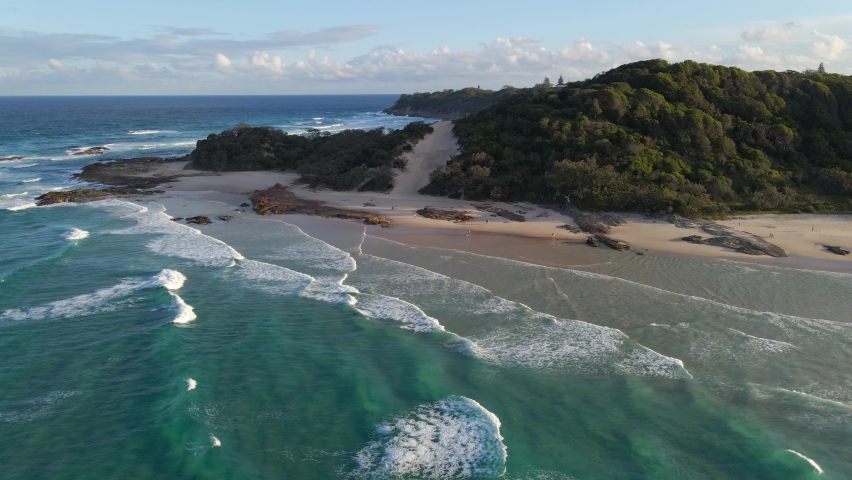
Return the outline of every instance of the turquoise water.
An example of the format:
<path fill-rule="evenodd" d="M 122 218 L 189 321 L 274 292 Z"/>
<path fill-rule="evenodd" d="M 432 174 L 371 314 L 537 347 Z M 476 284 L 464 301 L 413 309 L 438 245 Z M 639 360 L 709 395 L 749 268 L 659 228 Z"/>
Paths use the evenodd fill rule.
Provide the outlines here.
<path fill-rule="evenodd" d="M 849 478 L 852 474 L 852 327 L 849 323 L 851 276 L 702 259 L 626 255 L 602 250 L 599 263 L 574 269 L 556 269 L 444 249 L 410 247 L 374 237 L 356 222 L 306 223 L 297 218 L 242 216 L 195 229 L 168 221 L 171 216 L 232 214 L 238 200 L 190 199 L 177 192 L 160 198 L 23 209 L 13 202 L 0 209 L 3 248 L 0 252 L 0 469 L 2 478 L 265 478 L 758 479 Z M 76 160 L 50 160 L 51 172 L 18 167 L 26 161 L 0 162 L 0 194 L 18 193 L 20 171 L 31 169 L 53 188 L 67 188 Z"/>

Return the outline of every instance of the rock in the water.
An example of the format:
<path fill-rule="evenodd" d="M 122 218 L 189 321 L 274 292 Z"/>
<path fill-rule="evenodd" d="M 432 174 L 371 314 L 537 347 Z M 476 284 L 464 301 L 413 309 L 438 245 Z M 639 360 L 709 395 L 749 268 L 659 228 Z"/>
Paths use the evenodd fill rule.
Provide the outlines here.
<path fill-rule="evenodd" d="M 79 203 L 101 200 L 111 197 L 118 196 L 145 195 L 152 195 L 156 193 L 165 193 L 161 190 L 140 190 L 136 188 L 120 187 L 112 187 L 103 189 L 78 189 L 67 191 L 61 191 L 49 192 L 35 198 L 37 206 L 43 206 L 66 202 Z"/>
<path fill-rule="evenodd" d="M 10 157 L 6 157 L 0 158 L 0 161 L 11 161 L 24 159 L 26 157 L 20 156 L 8 156 Z"/>
<path fill-rule="evenodd" d="M 100 146 L 98 147 L 92 147 L 82 151 L 74 153 L 75 156 L 90 155 L 100 155 L 111 149 L 104 146 Z"/>
<path fill-rule="evenodd" d="M 683 237 L 683 239 L 681 240 L 688 242 L 698 244 L 703 244 L 704 242 L 703 237 L 699 235 L 690 235 L 692 236 Z"/>
<path fill-rule="evenodd" d="M 218 218 L 223 221 L 229 221 L 233 218 L 231 216 L 227 215 L 222 215 L 224 216 L 219 216 Z"/>
<path fill-rule="evenodd" d="M 850 251 L 842 248 L 838 246 L 834 246 L 824 245 L 825 248 L 830 252 L 839 255 L 849 255 Z"/>
<path fill-rule="evenodd" d="M 251 204 L 247 202 L 243 202 L 245 203 L 240 204 L 240 207 L 250 207 L 251 205 Z"/>
<path fill-rule="evenodd" d="M 176 217 L 169 219 L 174 222 L 178 222 L 185 219 L 182 217 Z"/>
<path fill-rule="evenodd" d="M 198 216 L 194 217 L 190 217 L 186 218 L 186 224 L 205 225 L 213 223 L 210 218 L 206 216 Z"/>
<path fill-rule="evenodd" d="M 588 237 L 586 243 L 590 246 L 594 247 L 598 247 L 599 246 L 599 242 L 593 237 Z"/>

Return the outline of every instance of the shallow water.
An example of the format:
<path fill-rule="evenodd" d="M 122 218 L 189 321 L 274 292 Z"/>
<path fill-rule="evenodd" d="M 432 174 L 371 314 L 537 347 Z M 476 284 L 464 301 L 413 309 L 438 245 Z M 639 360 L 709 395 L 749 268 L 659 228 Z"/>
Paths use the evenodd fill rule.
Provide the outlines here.
<path fill-rule="evenodd" d="M 426 478 L 595 479 L 848 478 L 852 473 L 848 449 L 852 442 L 852 332 L 848 275 L 768 267 L 705 259 L 626 255 L 602 251 L 602 262 L 579 269 L 557 269 L 451 250 L 407 246 L 370 236 L 356 223 L 328 222 L 321 236 L 281 218 L 239 214 L 231 221 L 193 229 L 168 220 L 172 216 L 233 214 L 234 205 L 176 195 L 162 198 L 0 211 L 4 249 L 0 253 L 0 454 L 4 478 Z M 68 174 L 85 161 L 54 161 L 44 170 L 0 162 L 0 195 L 21 191 L 18 169 L 52 187 L 69 187 Z M 156 128 L 134 123 L 120 129 Z"/>

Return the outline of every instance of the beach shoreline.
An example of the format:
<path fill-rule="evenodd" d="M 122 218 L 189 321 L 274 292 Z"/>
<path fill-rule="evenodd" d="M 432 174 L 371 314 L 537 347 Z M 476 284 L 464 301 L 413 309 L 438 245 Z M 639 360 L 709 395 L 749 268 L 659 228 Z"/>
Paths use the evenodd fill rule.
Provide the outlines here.
<path fill-rule="evenodd" d="M 240 196 L 247 201 L 257 191 L 268 189 L 277 184 L 285 186 L 300 199 L 321 203 L 325 206 L 384 216 L 392 225 L 390 229 L 368 228 L 368 234 L 411 245 L 458 249 L 515 259 L 522 258 L 524 249 L 539 250 L 541 246 L 554 250 L 558 246 L 571 247 L 573 260 L 545 258 L 538 254 L 531 256 L 540 264 L 582 264 L 594 258 L 595 248 L 584 245 L 590 233 L 581 232 L 572 217 L 548 207 L 525 203 L 482 202 L 422 195 L 416 192 L 428 183 L 428 174 L 458 152 L 457 141 L 452 131 L 452 123 L 444 121 L 433 125 L 434 131 L 405 155 L 409 166 L 394 180 L 395 188 L 388 193 L 312 189 L 298 182 L 298 173 L 277 171 L 211 172 L 185 169 L 189 161 L 152 162 L 149 168 L 133 170 L 129 175 L 143 177 L 149 182 L 152 177 L 164 179 L 160 187 L 170 195 L 194 196 L 204 192 L 207 199 L 218 193 L 230 200 Z M 709 235 L 698 228 L 680 228 L 665 218 L 650 218 L 636 213 L 617 213 L 625 223 L 611 227 L 608 237 L 628 243 L 632 250 L 624 255 L 647 254 L 679 255 L 704 258 L 714 258 L 796 268 L 848 272 L 852 271 L 852 255 L 842 256 L 829 252 L 824 245 L 835 245 L 848 249 L 852 246 L 852 216 L 802 214 L 741 216 L 715 223 L 736 232 L 759 237 L 785 250 L 788 256 L 779 258 L 741 253 L 728 248 L 684 241 L 683 237 Z M 471 217 L 465 221 L 435 220 L 416 213 L 426 207 L 447 211 L 454 211 Z M 506 218 L 518 214 L 526 220 L 521 222 Z"/>

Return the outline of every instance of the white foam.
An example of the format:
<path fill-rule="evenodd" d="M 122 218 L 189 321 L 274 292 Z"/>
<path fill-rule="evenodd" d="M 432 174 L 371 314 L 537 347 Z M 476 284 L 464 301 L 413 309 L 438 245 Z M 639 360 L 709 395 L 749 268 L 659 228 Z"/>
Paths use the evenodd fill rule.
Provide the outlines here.
<path fill-rule="evenodd" d="M 39 177 L 40 178 L 29 179 L 20 181 L 22 182 L 20 183 L 32 183 L 39 182 L 43 179 Z"/>
<path fill-rule="evenodd" d="M 127 132 L 128 134 L 133 135 L 144 135 L 157 134 L 162 132 L 159 130 L 132 130 Z"/>
<path fill-rule="evenodd" d="M 180 296 L 172 292 L 170 292 L 178 308 L 178 315 L 173 319 L 173 323 L 180 325 L 184 325 L 194 321 L 197 317 L 192 306 L 186 304 Z"/>
<path fill-rule="evenodd" d="M 25 196 L 29 194 L 28 192 L 22 192 L 20 193 L 15 193 L 0 195 L 0 198 L 12 198 L 21 196 Z"/>
<path fill-rule="evenodd" d="M 394 297 L 379 295 L 362 294 L 358 296 L 356 310 L 363 315 L 372 318 L 398 321 L 404 324 L 400 328 L 421 332 L 443 331 L 444 327 L 440 324 L 438 320 L 427 315 L 417 306 Z"/>
<path fill-rule="evenodd" d="M 360 292 L 356 288 L 343 284 L 347 277 L 344 275 L 341 277 L 316 277 L 300 294 L 302 297 L 314 299 L 329 303 L 354 305 L 358 302 L 351 294 Z"/>
<path fill-rule="evenodd" d="M 375 439 L 357 453 L 355 459 L 359 465 L 352 475 L 363 478 L 411 477 L 435 479 L 498 477 L 504 475 L 507 450 L 499 430 L 501 425 L 498 418 L 475 401 L 465 397 L 453 396 L 435 403 L 422 405 L 407 413 L 380 425 L 376 428 Z"/>
<path fill-rule="evenodd" d="M 81 240 L 86 238 L 90 235 L 88 231 L 82 230 L 76 228 L 72 228 L 71 230 L 63 234 L 63 238 L 67 240 L 72 241 Z"/>
<path fill-rule="evenodd" d="M 6 206 L 6 210 L 11 211 L 19 211 L 24 210 L 38 206 L 33 202 L 27 202 L 25 203 L 20 203 L 7 207 Z"/>
<path fill-rule="evenodd" d="M 221 447 L 221 442 L 218 438 L 211 434 L 210 433 L 210 438 L 211 448 L 220 447 Z"/>
<path fill-rule="evenodd" d="M 33 167 L 39 165 L 38 163 L 30 163 L 26 164 L 22 164 L 13 166 L 10 168 L 17 169 L 24 168 L 28 168 Z"/>
<path fill-rule="evenodd" d="M 145 279 L 138 278 L 125 280 L 116 285 L 98 290 L 94 292 L 48 303 L 43 305 L 21 309 L 11 309 L 0 312 L 0 325 L 8 324 L 16 322 L 61 318 L 70 318 L 113 311 L 121 305 L 120 299 L 140 290 L 164 287 L 168 289 L 179 288 L 185 278 L 181 273 L 170 270 L 163 270 L 154 277 Z M 190 313 L 192 308 L 186 305 Z"/>
<path fill-rule="evenodd" d="M 123 218 L 136 219 L 137 225 L 126 229 L 110 232 L 114 234 L 161 234 L 162 236 L 153 240 L 146 244 L 146 248 L 163 255 L 183 258 L 205 266 L 226 266 L 233 260 L 244 260 L 243 256 L 227 244 L 217 239 L 204 235 L 197 229 L 171 221 L 171 217 L 165 213 L 165 207 L 158 205 L 152 210 L 129 202 L 103 204 L 109 206 L 118 205 L 124 207 L 130 205 L 137 207 L 137 211 L 125 214 Z"/>
<path fill-rule="evenodd" d="M 821 475 L 824 473 L 822 469 L 814 460 L 807 457 L 802 454 L 797 452 L 793 450 L 785 450 L 797 456 L 806 461 L 814 468 L 816 473 Z"/>
<path fill-rule="evenodd" d="M 251 260 L 244 260 L 239 263 L 239 268 L 235 273 L 243 278 L 252 282 L 255 287 L 269 293 L 287 295 L 297 295 L 304 291 L 314 280 L 311 276 L 282 267 L 268 263 Z"/>
<path fill-rule="evenodd" d="M 197 381 L 191 378 L 186 379 L 187 387 L 187 391 L 191 391 L 197 388 Z"/>

